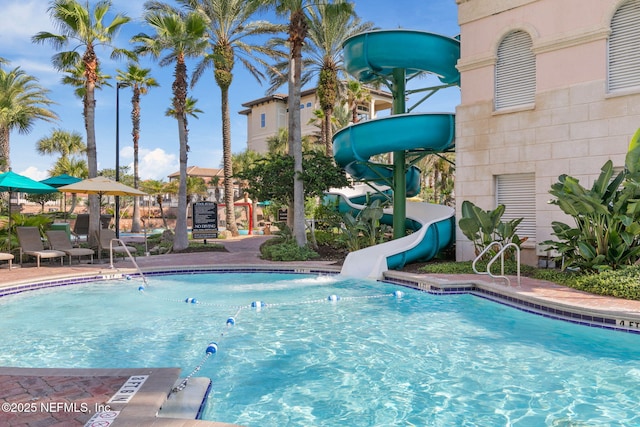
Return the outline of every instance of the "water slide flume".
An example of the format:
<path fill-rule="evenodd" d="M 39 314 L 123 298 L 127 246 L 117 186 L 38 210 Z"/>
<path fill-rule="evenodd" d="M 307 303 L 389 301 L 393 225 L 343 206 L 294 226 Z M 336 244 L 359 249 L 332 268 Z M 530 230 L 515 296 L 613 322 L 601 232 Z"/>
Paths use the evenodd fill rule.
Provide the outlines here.
<path fill-rule="evenodd" d="M 419 170 L 414 167 L 405 168 L 404 164 L 382 165 L 369 161 L 373 155 L 393 152 L 395 156 L 409 152 L 422 151 L 426 153 L 446 152 L 453 147 L 455 135 L 455 116 L 449 113 L 404 113 L 404 88 L 401 94 L 394 93 L 394 115 L 352 125 L 335 134 L 333 141 L 334 156 L 338 165 L 343 168 L 354 178 L 383 186 L 391 180 L 402 181 L 402 189 L 393 184 L 394 198 L 417 195 L 420 187 Z M 404 87 L 406 78 L 420 72 L 430 72 L 437 75 L 445 85 L 459 84 L 459 74 L 455 66 L 459 56 L 459 40 L 431 33 L 406 30 L 388 30 L 360 34 L 349 39 L 343 44 L 346 70 L 363 83 L 381 77 L 391 81 L 392 86 Z M 382 244 L 351 252 L 345 260 L 342 270 L 343 275 L 379 279 L 387 269 L 400 268 L 410 261 L 429 259 L 454 242 L 455 212 L 451 207 L 396 199 L 394 209 L 385 210 L 386 215 L 402 210 L 405 225 L 414 233 Z M 369 185 L 359 185 L 352 189 L 334 189 L 329 193 L 341 199 L 341 203 L 354 209 L 363 209 L 363 195 L 373 191 Z"/>

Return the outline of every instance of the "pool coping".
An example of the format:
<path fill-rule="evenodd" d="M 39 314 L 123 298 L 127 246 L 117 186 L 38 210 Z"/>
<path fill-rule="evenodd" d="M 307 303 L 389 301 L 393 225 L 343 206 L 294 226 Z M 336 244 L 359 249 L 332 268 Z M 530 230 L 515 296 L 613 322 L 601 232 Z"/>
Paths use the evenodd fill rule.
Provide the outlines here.
<path fill-rule="evenodd" d="M 591 327 L 602 328 L 636 334 L 640 333 L 640 312 L 633 308 L 626 310 L 609 310 L 575 305 L 536 295 L 527 288 L 508 286 L 503 282 L 471 275 L 451 276 L 440 276 L 391 271 L 387 271 L 381 281 L 411 288 L 439 296 L 469 294 L 534 314 Z M 163 275 L 186 274 L 257 272 L 332 275 L 340 275 L 340 266 L 314 265 L 271 264 L 244 264 L 220 266 L 202 265 L 190 265 L 167 267 L 149 266 L 137 270 L 133 268 L 104 269 L 53 275 L 45 279 L 24 279 L 0 285 L 0 297 L 36 290 L 106 280 L 136 278 L 142 273 L 146 278 Z M 0 367 L 0 375 L 38 376 L 64 375 L 81 378 L 91 372 L 117 376 L 125 372 L 150 372 L 154 380 L 144 386 L 150 389 L 139 397 L 135 397 L 124 407 L 113 426 L 151 425 L 164 426 L 212 426 L 220 427 L 233 425 L 224 423 L 178 418 L 158 418 L 158 412 L 169 399 L 171 391 L 180 375 L 181 368 L 106 369 L 4 368 Z M 192 399 L 200 399 L 202 403 L 207 397 L 208 391 L 202 396 L 196 394 Z M 189 401 L 190 407 L 199 402 Z M 558 285 L 549 284 L 558 288 L 567 289 Z"/>

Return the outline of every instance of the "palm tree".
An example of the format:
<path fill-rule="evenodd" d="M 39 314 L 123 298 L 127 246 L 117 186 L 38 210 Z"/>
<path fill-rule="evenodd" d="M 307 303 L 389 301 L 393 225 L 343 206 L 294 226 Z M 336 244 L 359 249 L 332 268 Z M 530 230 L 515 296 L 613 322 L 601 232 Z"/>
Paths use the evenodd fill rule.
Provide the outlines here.
<path fill-rule="evenodd" d="M 371 94 L 367 87 L 360 82 L 356 80 L 349 80 L 347 83 L 347 101 L 349 108 L 351 112 L 351 119 L 352 123 L 357 123 L 359 120 L 358 114 L 357 107 L 363 103 L 371 100 Z"/>
<path fill-rule="evenodd" d="M 320 3 L 315 7 L 308 9 L 309 24 L 308 31 L 308 42 L 303 46 L 302 59 L 303 69 L 301 78 L 303 86 L 317 78 L 317 95 L 323 114 L 324 121 L 321 125 L 321 140 L 325 147 L 325 154 L 331 156 L 333 129 L 331 124 L 335 107 L 339 100 L 341 94 L 345 92 L 343 83 L 347 77 L 344 69 L 342 49 L 343 42 L 348 38 L 354 35 L 374 28 L 373 23 L 368 22 L 362 23 L 349 7 L 339 5 L 348 2 L 341 0 L 332 4 Z M 270 90 L 275 90 L 287 81 L 288 75 L 288 61 L 281 61 L 274 66 L 270 75 L 272 83 Z M 271 43 L 278 44 L 285 44 L 284 40 L 274 39 Z"/>
<path fill-rule="evenodd" d="M 187 151 L 188 153 L 186 116 L 185 109 L 188 88 L 185 58 L 200 55 L 206 47 L 206 22 L 201 14 L 193 12 L 184 13 L 168 5 L 156 2 L 147 2 L 145 16 L 146 23 L 151 26 L 155 33 L 151 35 L 141 33 L 134 37 L 133 41 L 139 43 L 138 52 L 151 54 L 154 58 L 158 58 L 163 51 L 168 51 L 167 55 L 160 59 L 159 64 L 165 66 L 175 62 L 174 81 L 172 85 L 173 95 L 172 104 L 177 121 L 180 146 L 179 162 L 180 166 L 180 177 L 178 193 L 178 212 L 175 231 L 174 250 L 179 251 L 188 248 L 188 240 L 186 216 Z"/>
<path fill-rule="evenodd" d="M 333 132 L 332 123 L 333 113 L 342 91 L 342 82 L 346 77 L 343 61 L 342 44 L 348 38 L 356 34 L 373 29 L 374 25 L 369 22 L 361 23 L 359 18 L 350 10 L 343 8 L 337 8 L 326 5 L 321 5 L 316 9 L 310 9 L 309 42 L 309 57 L 313 65 L 305 68 L 305 72 L 318 74 L 317 94 L 320 106 L 324 113 L 324 122 L 322 127 L 323 141 L 325 145 L 325 154 L 331 157 Z"/>
<path fill-rule="evenodd" d="M 306 236 L 304 206 L 304 188 L 302 178 L 303 171 L 302 162 L 302 144 L 300 111 L 299 107 L 300 103 L 302 80 L 302 51 L 309 34 L 309 25 L 310 19 L 307 13 L 317 13 L 318 7 L 326 5 L 327 11 L 334 8 L 338 10 L 353 11 L 353 5 L 345 1 L 337 0 L 331 3 L 321 0 L 254 0 L 263 4 L 274 6 L 277 14 L 283 16 L 288 16 L 289 21 L 287 30 L 288 36 L 287 42 L 289 49 L 288 61 L 289 66 L 288 77 L 288 97 L 289 153 L 294 159 L 294 172 L 293 233 L 299 247 L 306 245 Z"/>
<path fill-rule="evenodd" d="M 192 85 L 194 85 L 208 68 L 213 68 L 214 78 L 221 92 L 224 191 L 225 215 L 228 230 L 234 236 L 239 235 L 235 224 L 231 134 L 231 124 L 229 108 L 229 89 L 233 80 L 233 69 L 237 59 L 259 83 L 264 77 L 263 73 L 256 67 L 256 63 L 266 65 L 260 55 L 271 57 L 277 54 L 275 50 L 265 45 L 257 36 L 276 33 L 282 31 L 283 27 L 266 21 L 252 21 L 251 19 L 262 6 L 257 3 L 244 0 L 177 0 L 182 4 L 192 10 L 202 13 L 208 21 L 208 36 L 210 51 L 198 65 L 193 75 Z M 247 40 L 252 38 L 253 42 Z"/>
<path fill-rule="evenodd" d="M 36 78 L 27 74 L 18 67 L 8 71 L 0 68 L 0 172 L 6 172 L 10 167 L 10 132 L 17 129 L 21 133 L 29 133 L 36 120 L 54 121 L 58 116 L 48 108 L 53 102 L 47 96 L 49 92 L 38 84 Z"/>
<path fill-rule="evenodd" d="M 132 126 L 133 154 L 134 154 L 133 173 L 134 176 L 133 187 L 137 189 L 139 182 L 139 146 L 140 124 L 140 96 L 146 94 L 149 88 L 159 86 L 158 82 L 150 75 L 151 70 L 147 68 L 142 68 L 133 63 L 129 63 L 125 71 L 117 70 L 118 74 L 116 78 L 121 86 L 128 86 L 132 88 L 132 99 L 131 97 L 132 110 L 131 114 Z M 131 231 L 135 233 L 140 232 L 141 228 L 140 215 L 140 208 L 139 197 L 134 197 L 132 224 Z"/>
<path fill-rule="evenodd" d="M 84 102 L 86 93 L 85 76 L 85 67 L 83 62 L 78 62 L 78 63 L 71 65 L 63 71 L 67 74 L 60 80 L 63 84 L 75 87 L 74 94 Z M 102 89 L 103 86 L 111 87 L 109 80 L 113 77 L 102 73 L 99 66 L 96 69 L 96 74 L 95 89 Z"/>
<path fill-rule="evenodd" d="M 90 178 L 97 176 L 97 150 L 95 128 L 95 88 L 99 81 L 99 60 L 95 49 L 99 46 L 105 46 L 111 49 L 111 58 L 117 58 L 124 54 L 128 56 L 133 56 L 130 52 L 116 48 L 111 43 L 118 30 L 131 19 L 123 15 L 117 13 L 109 23 L 104 22 L 105 17 L 111 9 L 111 0 L 100 0 L 94 5 L 93 10 L 89 9 L 88 0 L 84 6 L 77 0 L 54 0 L 49 8 L 51 18 L 61 34 L 55 34 L 48 32 L 40 32 L 31 38 L 34 43 L 50 43 L 55 50 L 60 50 L 71 44 L 73 50 L 57 52 L 52 58 L 52 63 L 57 70 L 66 71 L 81 64 L 84 70 L 84 82 L 85 90 L 83 101 L 83 113 L 86 131 L 87 159 Z M 99 228 L 100 207 L 96 196 L 90 196 L 89 211 L 90 220 L 89 227 L 89 236 L 94 236 Z M 79 52 L 80 48 L 84 49 L 83 54 Z"/>
<path fill-rule="evenodd" d="M 161 216 L 163 223 L 163 228 L 168 229 L 167 221 L 163 209 L 163 204 L 164 194 L 168 193 L 167 188 L 168 184 L 161 181 L 155 180 L 145 180 L 140 183 L 141 189 L 148 194 L 155 197 L 159 207 Z"/>

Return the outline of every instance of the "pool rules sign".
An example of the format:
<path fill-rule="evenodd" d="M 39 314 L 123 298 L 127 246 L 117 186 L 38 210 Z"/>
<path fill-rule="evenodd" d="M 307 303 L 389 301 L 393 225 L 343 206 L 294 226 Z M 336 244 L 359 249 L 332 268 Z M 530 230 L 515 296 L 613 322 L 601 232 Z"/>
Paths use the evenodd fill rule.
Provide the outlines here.
<path fill-rule="evenodd" d="M 192 229 L 192 239 L 200 239 L 217 238 L 218 234 L 218 210 L 217 203 L 206 201 L 201 202 L 197 202 L 192 205 L 193 212 L 192 213 L 193 224 Z"/>

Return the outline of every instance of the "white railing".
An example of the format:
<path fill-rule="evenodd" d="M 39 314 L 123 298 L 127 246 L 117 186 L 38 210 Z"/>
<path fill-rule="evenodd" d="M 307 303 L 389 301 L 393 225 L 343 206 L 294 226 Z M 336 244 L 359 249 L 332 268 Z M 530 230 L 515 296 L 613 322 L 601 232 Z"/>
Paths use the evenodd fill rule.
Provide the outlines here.
<path fill-rule="evenodd" d="M 511 248 L 515 248 L 516 254 L 517 278 L 518 288 L 521 284 L 520 265 L 521 267 L 520 248 L 514 243 L 509 243 L 503 246 L 501 242 L 494 241 L 485 248 L 474 260 L 472 264 L 472 268 L 476 274 L 481 274 L 488 275 L 493 278 L 506 280 L 508 286 L 511 285 L 510 279 L 504 274 L 504 254 L 507 249 Z M 499 247 L 498 252 L 491 259 L 488 263 L 486 268 L 486 272 L 479 272 L 476 267 L 476 264 L 482 257 L 486 253 L 495 246 Z M 491 266 L 500 256 L 501 264 L 501 275 L 494 275 L 491 271 Z"/>
<path fill-rule="evenodd" d="M 115 268 L 113 262 L 113 247 L 114 241 L 118 243 L 124 250 L 135 267 L 140 276 L 145 284 L 145 285 L 149 285 L 148 284 L 145 277 L 137 263 L 135 259 L 130 252 L 128 248 L 122 240 L 118 238 L 114 238 L 110 240 L 110 246 L 109 250 L 110 256 L 110 268 L 113 269 Z"/>

